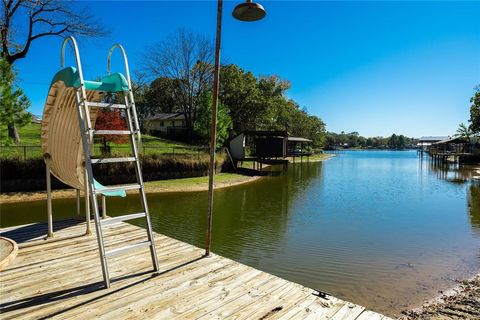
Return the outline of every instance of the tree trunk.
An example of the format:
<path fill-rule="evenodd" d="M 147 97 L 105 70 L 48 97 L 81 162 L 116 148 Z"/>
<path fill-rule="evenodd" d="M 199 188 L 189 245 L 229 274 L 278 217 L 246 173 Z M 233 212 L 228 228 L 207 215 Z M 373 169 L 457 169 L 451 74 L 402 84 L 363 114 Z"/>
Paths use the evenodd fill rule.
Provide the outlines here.
<path fill-rule="evenodd" d="M 8 125 L 8 134 L 9 138 L 13 140 L 15 144 L 18 144 L 20 142 L 20 138 L 17 130 L 15 126 L 16 125 Z"/>

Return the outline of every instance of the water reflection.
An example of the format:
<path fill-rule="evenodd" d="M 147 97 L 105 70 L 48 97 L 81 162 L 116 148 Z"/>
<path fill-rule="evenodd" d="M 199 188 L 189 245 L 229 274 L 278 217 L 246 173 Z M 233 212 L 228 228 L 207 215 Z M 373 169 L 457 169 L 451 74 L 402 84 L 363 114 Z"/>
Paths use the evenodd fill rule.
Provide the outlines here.
<path fill-rule="evenodd" d="M 471 225 L 473 234 L 477 237 L 480 237 L 480 181 L 478 178 L 478 172 L 476 166 L 466 165 L 461 165 L 449 163 L 441 163 L 427 160 L 430 172 L 436 176 L 437 178 L 447 182 L 459 185 L 467 185 L 467 202 Z"/>
<path fill-rule="evenodd" d="M 476 182 L 471 185 L 469 189 L 468 201 L 468 205 L 469 209 L 472 228 L 477 237 L 480 237 L 480 183 Z"/>
<path fill-rule="evenodd" d="M 252 186 L 240 186 L 230 189 L 218 190 L 215 195 L 215 213 L 213 233 L 213 251 L 241 261 L 248 261 L 250 265 L 259 266 L 266 257 L 274 254 L 282 249 L 282 244 L 287 241 L 285 237 L 291 215 L 296 213 L 292 208 L 295 201 L 302 197 L 302 193 L 313 183 L 321 179 L 322 165 L 311 166 L 307 164 L 299 164 L 288 168 L 286 174 L 275 178 L 277 183 L 271 184 L 269 180 L 258 181 L 252 193 Z"/>
<path fill-rule="evenodd" d="M 436 176 L 437 178 L 448 182 L 462 184 L 472 181 L 475 174 L 475 167 L 467 165 L 461 165 L 450 163 L 440 163 L 432 161 L 427 161 L 429 168 L 430 172 Z"/>

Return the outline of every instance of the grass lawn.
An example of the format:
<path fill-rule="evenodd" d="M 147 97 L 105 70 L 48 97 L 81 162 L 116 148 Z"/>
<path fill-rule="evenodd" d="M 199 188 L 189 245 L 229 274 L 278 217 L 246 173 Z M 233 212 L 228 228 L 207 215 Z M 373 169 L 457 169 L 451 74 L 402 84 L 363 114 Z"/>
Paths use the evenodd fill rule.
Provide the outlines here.
<path fill-rule="evenodd" d="M 40 141 L 41 129 L 41 124 L 35 124 L 33 123 L 18 129 L 20 137 L 20 142 L 18 146 L 8 142 L 7 136 L 7 131 L 6 127 L 1 128 L 0 133 L 0 146 L 6 146 L 1 148 L 0 153 L 0 158 L 12 157 L 29 158 L 41 157 Z M 199 147 L 183 143 L 160 138 L 143 134 L 142 137 L 142 145 L 139 151 L 148 154 L 188 154 L 199 153 Z M 125 144 L 109 143 L 112 154 L 130 154 L 130 144 Z M 94 151 L 95 155 L 99 155 L 101 143 L 95 143 Z"/>
<path fill-rule="evenodd" d="M 186 178 L 179 179 L 175 179 L 155 181 L 145 182 L 146 187 L 180 187 L 193 185 L 198 184 L 207 184 L 209 177 L 207 176 L 200 177 Z M 233 182 L 235 181 L 244 179 L 246 177 L 243 175 L 231 173 L 217 173 L 214 178 L 214 182 L 217 183 Z"/>
<path fill-rule="evenodd" d="M 319 154 L 314 154 L 307 159 L 310 161 L 319 161 L 328 159 L 332 157 L 333 156 L 332 154 L 318 153 Z"/>
<path fill-rule="evenodd" d="M 30 123 L 32 124 L 27 125 L 24 127 L 18 128 L 18 132 L 20 137 L 20 145 L 39 146 L 40 144 L 41 124 Z M 6 126 L 2 126 L 0 133 L 0 145 L 4 146 L 8 144 L 8 138 L 7 140 L 8 134 Z"/>

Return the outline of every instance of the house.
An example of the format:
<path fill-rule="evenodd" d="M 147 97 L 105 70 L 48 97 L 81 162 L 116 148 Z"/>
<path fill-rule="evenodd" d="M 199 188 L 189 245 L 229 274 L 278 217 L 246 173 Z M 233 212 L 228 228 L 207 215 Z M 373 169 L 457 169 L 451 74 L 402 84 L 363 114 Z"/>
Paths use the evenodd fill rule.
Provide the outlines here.
<path fill-rule="evenodd" d="M 143 122 L 144 128 L 145 131 L 150 134 L 167 138 L 176 139 L 178 138 L 181 139 L 185 138 L 188 134 L 188 129 L 186 125 L 186 119 L 184 113 L 160 113 L 153 116 L 145 118 Z"/>
<path fill-rule="evenodd" d="M 294 156 L 292 157 L 299 156 L 308 156 L 312 155 L 311 149 L 311 145 L 313 141 L 310 139 L 305 138 L 301 137 L 296 137 L 288 136 L 287 140 L 288 146 L 288 156 Z"/>
<path fill-rule="evenodd" d="M 419 138 L 417 146 L 420 149 L 425 150 L 434 143 L 435 143 L 449 139 L 451 138 L 448 136 L 425 136 L 420 138 Z"/>
<path fill-rule="evenodd" d="M 229 141 L 229 150 L 231 157 L 235 162 L 242 161 L 252 161 L 255 169 L 255 162 L 260 165 L 260 171 L 263 164 L 283 164 L 285 165 L 289 163 L 288 157 L 292 158 L 295 163 L 295 157 L 308 157 L 312 155 L 310 148 L 312 140 L 300 137 L 289 137 L 287 131 L 244 131 Z"/>
<path fill-rule="evenodd" d="M 287 139 L 288 135 L 286 131 L 245 131 L 230 140 L 229 146 L 229 150 L 234 160 L 248 159 L 246 150 L 248 144 L 249 154 L 250 158 L 260 159 L 283 158 L 287 157 Z"/>
<path fill-rule="evenodd" d="M 32 123 L 37 124 L 41 124 L 42 122 L 42 121 L 41 117 L 32 114 Z"/>

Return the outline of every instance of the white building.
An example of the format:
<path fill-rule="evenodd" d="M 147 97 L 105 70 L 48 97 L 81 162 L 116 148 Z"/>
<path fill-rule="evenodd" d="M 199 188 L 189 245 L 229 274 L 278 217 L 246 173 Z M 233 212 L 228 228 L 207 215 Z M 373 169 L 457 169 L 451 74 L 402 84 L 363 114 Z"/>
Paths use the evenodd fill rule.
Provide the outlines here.
<path fill-rule="evenodd" d="M 161 134 L 166 134 L 170 131 L 181 130 L 186 128 L 186 124 L 185 115 L 182 113 L 159 113 L 154 116 L 150 117 L 144 119 L 144 127 L 147 132 L 157 132 Z"/>

